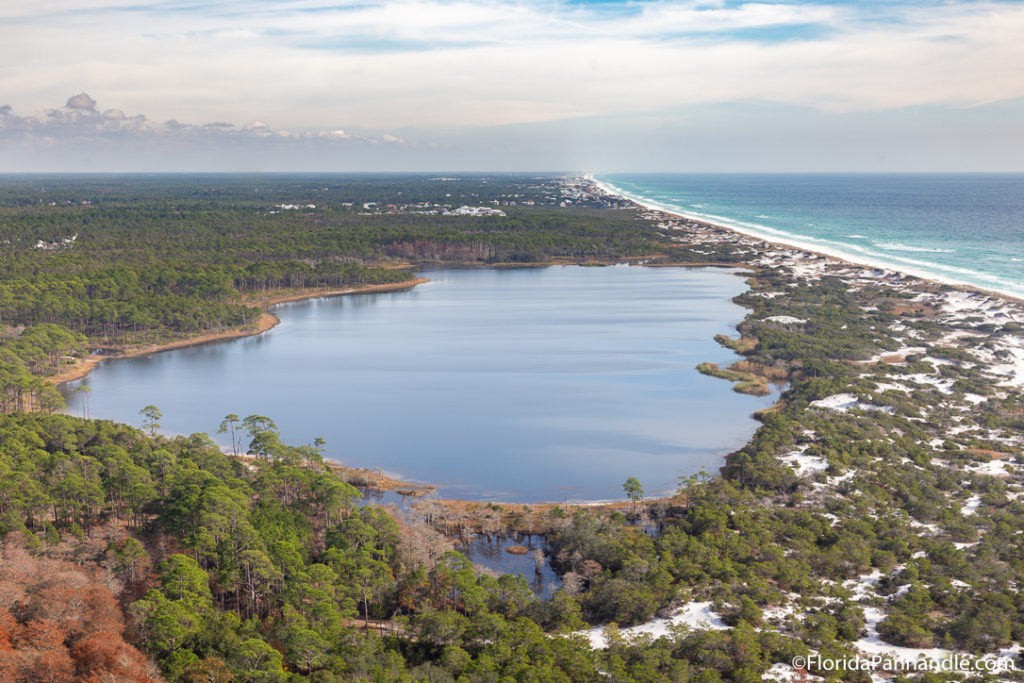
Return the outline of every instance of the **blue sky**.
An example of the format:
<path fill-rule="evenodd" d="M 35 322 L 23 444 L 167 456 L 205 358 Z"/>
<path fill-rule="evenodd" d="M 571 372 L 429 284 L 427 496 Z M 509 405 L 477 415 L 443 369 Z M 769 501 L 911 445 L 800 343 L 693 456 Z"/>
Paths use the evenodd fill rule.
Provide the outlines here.
<path fill-rule="evenodd" d="M 585 170 L 607 171 L 1024 170 L 1024 53 L 1024 2 L 841 2 L 825 0 L 770 2 L 346 0 L 50 0 L 0 5 L 0 170 Z"/>

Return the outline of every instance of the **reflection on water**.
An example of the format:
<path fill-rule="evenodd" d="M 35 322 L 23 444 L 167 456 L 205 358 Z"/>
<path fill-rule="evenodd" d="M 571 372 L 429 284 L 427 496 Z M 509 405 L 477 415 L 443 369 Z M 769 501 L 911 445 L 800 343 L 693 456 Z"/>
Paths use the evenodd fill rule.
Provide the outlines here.
<path fill-rule="evenodd" d="M 561 585 L 561 580 L 551 567 L 544 549 L 544 538 L 539 535 L 515 535 L 473 535 L 456 543 L 456 550 L 462 553 L 474 564 L 483 566 L 499 574 L 519 574 L 527 580 L 534 593 L 544 599 L 550 599 Z M 506 549 L 517 546 L 525 547 L 526 553 L 509 553 Z"/>
<path fill-rule="evenodd" d="M 392 505 L 402 510 L 408 510 L 414 500 L 411 496 L 402 495 L 394 491 L 369 488 L 360 488 L 361 497 L 356 502 L 357 505 L 370 505 L 379 506 Z"/>
<path fill-rule="evenodd" d="M 282 324 L 263 335 L 105 363 L 88 377 L 90 415 L 141 425 L 140 408 L 153 403 L 162 409 L 165 434 L 209 433 L 226 446 L 231 439 L 215 433 L 224 414 L 272 416 L 287 443 L 302 444 L 322 435 L 329 460 L 386 472 L 406 479 L 440 484 L 443 496 L 500 501 L 622 499 L 622 481 L 637 476 L 649 496 L 673 489 L 678 476 L 720 468 L 723 456 L 746 442 L 758 424 L 749 416 L 774 400 L 736 394 L 726 382 L 698 374 L 694 368 L 702 360 L 728 365 L 736 356 L 713 341 L 715 333 L 730 333 L 745 312 L 729 300 L 744 289 L 743 279 L 723 270 L 622 267 L 599 268 L 557 267 L 525 270 L 449 270 L 423 273 L 433 281 L 409 291 L 320 299 L 276 306 Z M 69 412 L 80 415 L 84 407 L 81 396 L 70 396 Z"/>

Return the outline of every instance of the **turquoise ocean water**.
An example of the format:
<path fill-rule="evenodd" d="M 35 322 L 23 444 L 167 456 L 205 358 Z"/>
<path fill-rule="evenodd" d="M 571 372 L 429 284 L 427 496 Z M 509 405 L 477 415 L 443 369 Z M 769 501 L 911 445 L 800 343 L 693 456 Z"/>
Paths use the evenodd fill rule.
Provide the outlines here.
<path fill-rule="evenodd" d="M 645 204 L 736 229 L 769 240 L 833 254 L 860 263 L 886 267 L 927 278 L 970 285 L 1024 298 L 1024 174 L 713 174 L 601 174 L 594 178 L 622 195 Z"/>

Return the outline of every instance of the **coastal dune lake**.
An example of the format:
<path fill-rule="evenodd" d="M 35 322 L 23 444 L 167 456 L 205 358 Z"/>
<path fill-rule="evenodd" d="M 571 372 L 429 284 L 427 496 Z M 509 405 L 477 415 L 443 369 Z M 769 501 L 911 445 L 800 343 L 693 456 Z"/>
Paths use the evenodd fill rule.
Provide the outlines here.
<path fill-rule="evenodd" d="M 738 358 L 713 340 L 715 333 L 733 334 L 745 311 L 730 299 L 745 289 L 744 278 L 724 269 L 569 266 L 510 270 L 440 270 L 421 273 L 432 281 L 408 291 L 321 298 L 274 307 L 282 323 L 263 335 L 106 362 L 84 380 L 63 386 L 70 414 L 83 414 L 85 396 L 74 389 L 88 383 L 90 416 L 141 425 L 140 408 L 153 403 L 163 411 L 162 432 L 169 434 L 209 433 L 217 442 L 230 447 L 230 439 L 215 433 L 225 413 L 267 415 L 277 423 L 287 444 L 311 443 L 317 435 L 326 439 L 325 458 L 352 466 L 378 468 L 404 479 L 439 484 L 442 496 L 501 501 L 621 500 L 623 481 L 637 476 L 649 495 L 671 491 L 680 475 L 718 471 L 726 454 L 746 443 L 758 425 L 750 415 L 777 399 L 736 394 L 728 382 L 700 375 L 694 367 L 704 360 L 726 365 Z"/>

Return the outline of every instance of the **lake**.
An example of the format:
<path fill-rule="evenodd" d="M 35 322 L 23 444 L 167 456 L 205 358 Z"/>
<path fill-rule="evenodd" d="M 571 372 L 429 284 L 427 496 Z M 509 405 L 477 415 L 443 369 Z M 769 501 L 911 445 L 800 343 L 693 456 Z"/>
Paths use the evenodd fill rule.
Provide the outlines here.
<path fill-rule="evenodd" d="M 152 403 L 162 410 L 164 434 L 210 433 L 220 444 L 231 445 L 216 429 L 226 413 L 267 415 L 275 421 L 288 444 L 311 443 L 317 435 L 326 439 L 325 458 L 351 466 L 379 468 L 399 478 L 439 484 L 442 496 L 501 501 L 621 500 L 623 481 L 637 476 L 649 496 L 672 490 L 679 475 L 718 471 L 725 455 L 746 443 L 757 426 L 750 414 L 773 403 L 777 396 L 755 397 L 733 393 L 730 383 L 698 374 L 694 367 L 705 360 L 727 365 L 737 357 L 712 339 L 716 333 L 731 333 L 746 313 L 730 299 L 745 289 L 744 278 L 724 269 L 567 266 L 524 269 L 437 270 L 420 273 L 432 281 L 408 291 L 321 298 L 275 306 L 282 323 L 263 335 L 104 362 L 84 380 L 63 386 L 70 414 L 83 414 L 83 396 L 72 391 L 84 382 L 90 386 L 90 416 L 141 425 L 140 408 Z"/>

